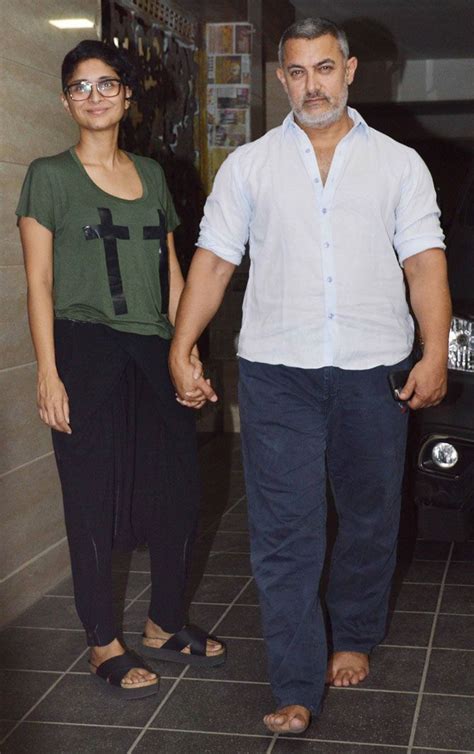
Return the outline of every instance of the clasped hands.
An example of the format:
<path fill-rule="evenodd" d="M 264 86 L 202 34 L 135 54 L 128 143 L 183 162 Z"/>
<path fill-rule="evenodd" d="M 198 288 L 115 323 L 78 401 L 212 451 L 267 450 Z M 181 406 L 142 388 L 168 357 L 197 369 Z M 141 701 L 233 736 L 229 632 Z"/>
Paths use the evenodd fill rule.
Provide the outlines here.
<path fill-rule="evenodd" d="M 199 410 L 207 401 L 214 403 L 219 399 L 211 385 L 210 379 L 204 377 L 203 367 L 196 345 L 189 354 L 178 352 L 172 348 L 170 353 L 169 364 L 171 378 L 176 390 L 176 399 L 181 405 Z"/>

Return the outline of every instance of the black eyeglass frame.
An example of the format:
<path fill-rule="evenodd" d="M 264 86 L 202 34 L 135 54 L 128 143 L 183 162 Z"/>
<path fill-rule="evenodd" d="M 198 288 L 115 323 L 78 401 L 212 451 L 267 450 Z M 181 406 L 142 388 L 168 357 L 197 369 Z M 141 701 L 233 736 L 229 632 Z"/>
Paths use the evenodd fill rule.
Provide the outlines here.
<path fill-rule="evenodd" d="M 92 93 L 93 87 L 94 85 L 96 87 L 96 91 L 102 96 L 106 98 L 112 98 L 117 96 L 120 94 L 123 84 L 122 80 L 118 78 L 106 78 L 95 82 L 91 82 L 87 80 L 81 80 L 65 86 L 63 92 L 73 101 L 85 101 L 89 99 Z M 78 99 L 73 97 L 70 91 L 71 87 L 79 85 L 78 84 L 87 84 L 89 89 L 87 96 Z M 107 94 L 101 91 L 99 87 L 104 84 L 108 83 L 110 82 L 115 82 L 119 84 L 118 91 L 113 94 Z"/>

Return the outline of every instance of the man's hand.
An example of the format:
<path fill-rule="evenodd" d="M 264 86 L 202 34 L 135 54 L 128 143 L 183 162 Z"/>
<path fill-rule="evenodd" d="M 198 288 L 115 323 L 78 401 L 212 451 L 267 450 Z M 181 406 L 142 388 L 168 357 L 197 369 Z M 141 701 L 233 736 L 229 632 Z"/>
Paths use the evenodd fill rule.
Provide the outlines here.
<path fill-rule="evenodd" d="M 412 369 L 402 390 L 398 391 L 400 400 L 407 401 L 409 407 L 414 410 L 436 405 L 440 403 L 446 394 L 447 388 L 447 364 L 443 361 L 433 361 L 424 356 Z"/>
<path fill-rule="evenodd" d="M 202 407 L 207 400 L 211 402 L 216 402 L 218 398 L 212 387 L 209 379 L 205 379 L 203 373 L 203 367 L 196 348 L 187 356 L 183 354 L 176 354 L 172 346 L 170 354 L 169 363 L 171 378 L 176 389 L 177 400 L 180 404 L 191 408 L 198 409 Z"/>

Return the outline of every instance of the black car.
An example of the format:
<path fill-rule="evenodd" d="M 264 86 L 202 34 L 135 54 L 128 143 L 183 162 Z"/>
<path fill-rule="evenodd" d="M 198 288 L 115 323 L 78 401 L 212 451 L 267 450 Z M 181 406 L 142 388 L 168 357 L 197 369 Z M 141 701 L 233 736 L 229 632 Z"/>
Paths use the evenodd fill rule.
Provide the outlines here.
<path fill-rule="evenodd" d="M 474 529 L 474 169 L 468 180 L 447 239 L 447 254 L 450 286 L 453 302 L 453 316 L 449 339 L 448 390 L 446 398 L 437 406 L 416 412 L 413 417 L 410 457 L 414 460 L 412 491 L 418 510 L 418 535 L 426 539 L 462 541 L 469 538 Z"/>

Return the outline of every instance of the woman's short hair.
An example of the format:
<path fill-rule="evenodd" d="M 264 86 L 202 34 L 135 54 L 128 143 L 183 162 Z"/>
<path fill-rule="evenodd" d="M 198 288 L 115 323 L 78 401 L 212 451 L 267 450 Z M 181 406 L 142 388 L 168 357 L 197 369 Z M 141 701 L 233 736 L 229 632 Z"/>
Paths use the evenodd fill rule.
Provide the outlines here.
<path fill-rule="evenodd" d="M 94 59 L 99 59 L 112 68 L 125 86 L 129 87 L 134 92 L 137 86 L 137 76 L 135 68 L 130 55 L 126 50 L 118 48 L 105 42 L 97 40 L 83 40 L 66 54 L 62 63 L 61 74 L 63 92 L 71 78 L 77 65 L 85 60 Z"/>

